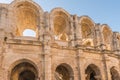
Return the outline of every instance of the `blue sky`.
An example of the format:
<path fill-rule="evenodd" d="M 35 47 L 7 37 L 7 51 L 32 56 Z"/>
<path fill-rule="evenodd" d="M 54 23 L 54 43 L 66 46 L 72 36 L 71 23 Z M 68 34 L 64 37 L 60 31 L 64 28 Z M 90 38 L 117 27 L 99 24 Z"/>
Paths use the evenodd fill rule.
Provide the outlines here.
<path fill-rule="evenodd" d="M 111 28 L 113 31 L 117 31 L 120 32 L 120 8 L 119 10 L 120 6 L 120 0 L 113 0 L 115 1 L 111 0 L 33 0 L 37 3 L 42 7 L 44 11 L 46 11 L 50 12 L 53 8 L 57 7 L 61 7 L 63 8 L 71 14 L 77 14 L 78 16 L 87 15 L 92 18 L 92 19 L 95 23 L 108 24 Z M 7 3 L 9 3 L 14 0 L 0 0 L 0 2 L 5 3 L 3 2 Z"/>

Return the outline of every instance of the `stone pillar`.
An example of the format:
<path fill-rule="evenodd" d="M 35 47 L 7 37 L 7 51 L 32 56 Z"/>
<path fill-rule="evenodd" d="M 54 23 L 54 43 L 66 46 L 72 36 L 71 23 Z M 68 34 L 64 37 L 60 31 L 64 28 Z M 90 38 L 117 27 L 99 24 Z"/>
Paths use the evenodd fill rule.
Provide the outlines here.
<path fill-rule="evenodd" d="M 45 49 L 44 56 L 44 66 L 43 64 L 44 68 L 44 73 L 45 79 L 43 80 L 52 80 L 52 70 L 51 65 L 52 67 L 51 59 L 52 61 L 50 51 L 50 46 L 46 45 L 45 46 L 44 51 Z"/>
<path fill-rule="evenodd" d="M 102 55 L 101 58 L 102 56 L 102 59 L 104 71 L 105 75 L 104 73 L 105 77 L 105 80 L 108 80 L 108 71 L 107 67 L 106 58 L 107 54 L 104 53 L 106 52 L 103 52 L 105 49 L 104 41 L 103 38 L 104 40 L 101 28 L 100 24 L 99 26 L 99 30 L 100 42 L 100 46 L 99 44 Z"/>
<path fill-rule="evenodd" d="M 43 40 L 43 34 L 45 31 L 45 20 L 44 22 L 45 18 L 43 14 L 45 14 L 41 12 L 40 16 L 39 14 L 39 20 L 40 18 L 38 25 L 38 40 L 43 41 L 42 38 Z"/>
<path fill-rule="evenodd" d="M 76 30 L 75 30 L 77 42 L 79 43 L 81 41 L 82 37 L 81 33 L 82 35 L 81 28 L 81 24 L 79 24 L 77 15 L 75 15 L 74 18 L 75 18 L 75 22 Z"/>
<path fill-rule="evenodd" d="M 108 80 L 108 73 L 107 64 L 106 60 L 107 62 L 106 57 L 107 59 L 107 54 L 103 53 L 102 54 L 102 59 L 104 70 L 105 76 L 105 80 Z"/>
<path fill-rule="evenodd" d="M 112 48 L 113 46 L 112 50 L 115 51 L 119 51 L 119 46 L 120 42 L 119 44 L 119 39 L 117 39 L 117 37 L 119 33 L 117 32 L 113 32 L 112 41 L 112 46 L 113 44 Z"/>
<path fill-rule="evenodd" d="M 2 28 L 6 27 L 7 14 L 8 11 L 7 8 L 3 7 L 0 9 L 1 11 L 0 16 L 1 14 L 0 19 L 0 28 Z"/>
<path fill-rule="evenodd" d="M 45 26 L 46 32 L 48 32 L 50 27 L 49 25 L 50 23 L 49 24 L 50 20 L 50 17 L 48 12 L 45 12 L 45 19 L 44 23 L 45 21 Z"/>
<path fill-rule="evenodd" d="M 75 35 L 74 26 L 74 22 L 73 17 L 72 15 L 69 22 L 70 26 L 70 31 L 68 39 L 69 41 L 69 46 L 74 46 L 75 45 L 74 42 L 74 33 Z"/>
<path fill-rule="evenodd" d="M 8 9 L 7 18 L 7 23 L 6 27 L 8 28 L 5 28 L 6 36 L 10 38 L 14 37 L 15 35 L 16 37 L 17 31 L 17 21 L 15 13 L 14 8 L 9 7 Z"/>
<path fill-rule="evenodd" d="M 119 59 L 119 78 L 120 76 L 120 55 L 118 61 Z M 120 54 L 120 53 L 119 52 L 119 54 Z"/>
<path fill-rule="evenodd" d="M 52 80 L 52 76 L 51 71 L 52 73 L 51 68 L 51 63 L 52 65 L 51 60 L 50 47 L 51 43 L 50 45 L 51 41 L 51 39 L 48 33 L 44 32 L 40 40 L 43 40 L 41 41 L 42 43 L 42 52 L 41 56 L 42 60 L 42 80 Z"/>
<path fill-rule="evenodd" d="M 41 19 L 40 17 L 40 22 L 39 26 L 40 24 L 38 32 L 39 39 L 42 43 L 42 52 L 41 56 L 42 60 L 42 80 L 52 80 L 51 67 L 51 63 L 52 65 L 51 60 L 50 48 L 51 42 L 51 36 L 49 32 L 49 13 L 47 12 L 45 12 L 43 17 Z"/>
<path fill-rule="evenodd" d="M 10 24 L 8 23 L 12 24 L 9 22 L 9 17 L 13 15 L 9 15 L 9 11 L 6 7 L 2 7 L 1 12 L 0 16 L 1 14 L 0 21 L 0 29 L 4 31 L 0 32 L 1 35 L 2 33 L 2 37 L 4 33 L 4 36 L 9 37 L 10 35 L 10 33 L 15 32 L 12 30 L 15 30 L 10 27 L 12 26 L 7 26 Z M 12 21 L 12 20 L 11 19 L 11 21 Z M 6 22 L 7 22 L 7 23 L 6 24 Z"/>
<path fill-rule="evenodd" d="M 100 49 L 100 45 L 102 40 L 101 39 L 100 24 L 95 24 L 95 28 L 94 37 L 94 42 L 95 48 Z"/>
<path fill-rule="evenodd" d="M 85 70 L 81 70 L 81 64 L 82 66 L 81 61 L 81 59 L 80 59 L 82 56 L 82 50 L 76 50 L 76 65 L 77 63 L 76 67 L 77 65 L 78 76 L 78 80 L 83 80 L 83 75 L 85 74 L 81 74 L 85 72 L 81 72 Z"/>
<path fill-rule="evenodd" d="M 100 44 L 99 42 L 100 45 L 99 46 L 101 50 L 105 50 L 104 38 L 103 35 L 101 25 L 99 23 L 99 33 L 100 41 L 99 39 Z"/>
<path fill-rule="evenodd" d="M 75 15 L 71 17 L 71 24 L 70 22 L 71 26 L 70 33 L 71 31 L 70 35 L 71 34 L 69 39 L 70 39 L 71 44 L 73 47 L 77 45 L 77 42 L 78 44 L 81 38 L 81 36 L 80 31 L 81 31 L 79 26 L 78 25 L 78 19 L 77 15 Z"/>
<path fill-rule="evenodd" d="M 73 15 L 75 16 L 72 16 L 72 18 L 71 22 L 72 20 L 71 25 L 71 32 L 72 32 L 71 36 L 71 40 L 72 46 L 73 47 L 77 48 L 77 46 L 79 43 L 79 41 L 81 37 L 79 31 L 81 31 L 79 27 L 78 29 L 79 25 L 78 27 L 78 19 L 77 15 Z M 79 50 L 76 50 L 76 66 L 78 73 L 77 77 L 78 75 L 78 80 L 81 80 L 81 76 L 80 67 L 80 61 L 79 57 L 80 59 L 79 53 L 80 55 Z"/>

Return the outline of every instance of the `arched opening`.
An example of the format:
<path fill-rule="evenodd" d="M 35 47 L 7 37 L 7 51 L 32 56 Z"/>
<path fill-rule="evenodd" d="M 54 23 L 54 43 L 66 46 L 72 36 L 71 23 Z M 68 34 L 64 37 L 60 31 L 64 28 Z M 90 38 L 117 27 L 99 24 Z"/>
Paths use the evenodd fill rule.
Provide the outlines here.
<path fill-rule="evenodd" d="M 86 42 L 85 46 L 91 46 L 91 42 Z"/>
<path fill-rule="evenodd" d="M 39 18 L 40 15 L 39 10 L 36 6 L 29 2 L 25 1 L 23 2 L 22 2 L 15 6 L 15 10 L 16 24 L 17 28 L 16 29 L 16 35 L 18 36 L 22 36 L 25 29 L 29 29 L 34 30 L 37 34 L 38 32 L 38 27 L 40 24 L 40 16 Z"/>
<path fill-rule="evenodd" d="M 94 30 L 93 32 L 94 28 L 94 22 L 93 24 L 92 20 L 88 19 L 90 18 L 84 17 L 82 19 L 81 17 L 80 24 L 81 26 L 82 38 L 93 38 L 93 37 L 94 32 L 93 34 Z"/>
<path fill-rule="evenodd" d="M 64 12 L 60 11 L 56 11 L 53 15 L 53 29 L 56 41 L 57 40 L 67 41 L 68 40 L 68 36 L 70 24 L 69 23 L 69 19 L 68 14 L 67 16 Z"/>
<path fill-rule="evenodd" d="M 60 35 L 60 40 L 66 41 L 67 39 L 68 41 L 68 35 L 67 37 L 66 33 L 64 33 Z"/>
<path fill-rule="evenodd" d="M 19 79 L 17 80 L 35 80 L 35 75 L 32 71 L 28 70 L 24 71 L 19 74 Z"/>
<path fill-rule="evenodd" d="M 55 80 L 74 80 L 73 75 L 73 71 L 71 67 L 66 64 L 62 64 L 58 66 L 55 71 Z"/>
<path fill-rule="evenodd" d="M 12 69 L 11 74 L 10 80 L 36 80 L 38 77 L 38 72 L 36 68 L 31 64 L 27 62 L 23 62 L 17 65 Z"/>
<path fill-rule="evenodd" d="M 107 50 L 111 50 L 111 46 L 112 38 L 112 32 L 107 25 L 104 25 L 103 27 L 102 34 L 103 32 L 104 43 L 106 47 Z"/>
<path fill-rule="evenodd" d="M 111 80 L 120 80 L 120 76 L 117 70 L 113 67 L 110 69 L 111 76 Z"/>
<path fill-rule="evenodd" d="M 86 80 L 101 80 L 101 76 L 99 68 L 95 65 L 94 64 L 90 64 L 86 69 L 85 72 L 86 76 Z"/>
<path fill-rule="evenodd" d="M 23 32 L 23 36 L 28 36 L 35 37 L 36 35 L 35 31 L 30 29 L 25 29 Z"/>
<path fill-rule="evenodd" d="M 88 27 L 90 26 L 86 24 L 82 24 L 81 28 L 82 32 L 82 38 L 91 38 L 92 36 L 92 31 L 90 27 Z"/>
<path fill-rule="evenodd" d="M 94 42 L 93 38 L 94 40 L 93 36 L 94 38 L 94 23 L 89 17 L 85 16 L 84 16 L 82 17 L 81 17 L 79 22 L 81 30 L 82 31 L 80 31 L 82 36 L 82 40 L 84 44 L 82 45 L 89 46 L 94 46 L 93 40 Z M 92 40 L 89 42 L 87 42 L 87 44 L 84 42 L 88 40 Z M 93 43 L 93 44 L 92 45 L 92 43 Z"/>
<path fill-rule="evenodd" d="M 93 39 L 83 39 L 82 43 L 83 42 L 82 44 L 87 47 L 93 46 Z"/>

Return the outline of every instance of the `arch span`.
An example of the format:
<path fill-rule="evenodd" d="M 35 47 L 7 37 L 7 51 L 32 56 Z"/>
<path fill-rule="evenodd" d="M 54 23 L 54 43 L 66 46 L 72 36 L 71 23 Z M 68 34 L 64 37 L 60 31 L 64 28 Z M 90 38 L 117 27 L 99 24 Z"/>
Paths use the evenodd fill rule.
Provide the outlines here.
<path fill-rule="evenodd" d="M 43 12 L 43 9 L 39 6 L 40 5 L 36 3 L 32 0 L 15 0 L 10 3 L 9 8 L 14 8 L 12 9 L 16 8 L 16 6 L 21 4 L 22 3 L 27 2 L 34 5 L 34 7 L 35 5 L 38 10 L 39 8 L 39 12 Z"/>
<path fill-rule="evenodd" d="M 38 26 L 40 26 L 40 22 L 42 22 L 43 13 L 44 13 L 41 7 L 37 4 L 31 0 L 16 0 L 12 2 L 9 6 L 10 8 L 9 9 L 13 11 L 11 12 L 14 16 L 13 24 L 14 23 L 16 24 L 12 25 L 15 27 L 15 31 L 17 32 L 13 33 L 16 35 L 14 36 L 22 36 L 23 31 L 26 29 L 31 29 L 35 31 L 37 35 L 38 33 Z"/>
<path fill-rule="evenodd" d="M 67 64 L 63 63 L 63 64 L 58 65 L 55 71 L 54 77 L 55 75 L 55 80 L 60 80 L 58 79 L 62 80 L 60 79 L 65 80 L 74 80 L 74 75 L 73 77 L 74 74 L 72 68 Z"/>
<path fill-rule="evenodd" d="M 111 80 L 120 80 L 120 76 L 118 72 L 115 68 L 116 67 L 112 67 L 110 70 L 111 76 Z"/>
<path fill-rule="evenodd" d="M 88 65 L 89 66 L 85 69 L 86 79 L 87 80 L 101 80 L 101 74 L 100 70 L 96 65 L 92 64 Z"/>
<path fill-rule="evenodd" d="M 95 24 L 91 18 L 87 16 L 82 16 L 81 18 L 80 16 L 79 23 L 81 28 L 82 38 L 92 38 L 94 33 L 93 34 L 94 30 L 93 32 Z"/>
<path fill-rule="evenodd" d="M 51 23 L 51 27 L 54 35 L 55 35 L 55 39 L 60 40 L 68 41 L 66 40 L 68 40 L 68 36 L 70 32 L 70 14 L 68 12 L 61 8 L 56 8 L 52 10 L 50 14 L 50 17 L 51 21 L 50 19 Z"/>
<path fill-rule="evenodd" d="M 22 60 L 17 61 L 14 63 L 13 64 L 12 66 L 11 64 L 10 78 L 9 80 L 36 80 L 37 79 L 39 74 L 37 66 L 31 61 L 26 59 L 22 59 Z"/>
<path fill-rule="evenodd" d="M 102 27 L 103 40 L 104 43 L 107 50 L 111 50 L 111 45 L 112 47 L 111 43 L 112 45 L 112 35 L 113 33 L 109 26 L 105 24 L 103 24 Z"/>

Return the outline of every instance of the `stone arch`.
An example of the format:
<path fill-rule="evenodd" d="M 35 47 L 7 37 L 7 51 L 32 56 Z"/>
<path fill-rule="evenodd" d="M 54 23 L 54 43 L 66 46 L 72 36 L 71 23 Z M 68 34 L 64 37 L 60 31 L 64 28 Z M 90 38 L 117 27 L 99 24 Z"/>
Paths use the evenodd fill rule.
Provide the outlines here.
<path fill-rule="evenodd" d="M 103 40 L 104 43 L 107 50 L 111 50 L 112 37 L 112 33 L 113 35 L 112 31 L 108 25 L 104 24 L 103 23 L 102 28 Z"/>
<path fill-rule="evenodd" d="M 101 73 L 99 67 L 95 66 L 97 65 L 91 64 L 90 65 L 89 64 L 85 70 L 86 78 L 86 80 L 101 80 Z"/>
<path fill-rule="evenodd" d="M 111 76 L 111 80 L 120 80 L 120 76 L 118 72 L 115 68 L 116 67 L 112 67 L 110 70 Z"/>
<path fill-rule="evenodd" d="M 93 21 L 90 17 L 86 16 L 82 16 L 81 18 L 80 16 L 79 22 L 81 29 L 82 38 L 93 38 L 94 33 L 93 29 L 94 30 L 95 23 Z"/>
<path fill-rule="evenodd" d="M 62 80 L 60 79 L 65 80 L 74 80 L 74 74 L 73 70 L 70 65 L 66 64 L 67 63 L 63 63 L 61 64 L 56 67 L 54 75 L 55 79 L 56 80 Z"/>
<path fill-rule="evenodd" d="M 15 35 L 18 36 L 22 36 L 24 30 L 26 29 L 30 29 L 35 31 L 37 35 L 38 33 L 38 27 L 40 27 L 41 23 L 39 22 L 42 22 L 43 12 L 42 8 L 37 4 L 31 0 L 16 0 L 12 2 L 9 7 L 11 8 L 8 8 L 13 10 L 13 13 L 15 17 L 14 19 L 16 24 L 14 25 L 15 27 L 16 32 Z"/>
<path fill-rule="evenodd" d="M 39 74 L 38 69 L 35 63 L 27 59 L 21 59 L 23 60 L 19 60 L 13 63 L 10 68 L 10 73 L 9 80 L 25 80 L 25 78 L 28 79 L 29 77 L 29 80 L 36 80 L 37 79 Z"/>
<path fill-rule="evenodd" d="M 84 46 L 93 46 L 93 40 L 91 39 L 83 39 L 83 41 L 82 41 Z"/>
<path fill-rule="evenodd" d="M 70 14 L 68 12 L 61 8 L 57 8 L 53 9 L 50 13 L 50 14 L 51 28 L 54 36 L 57 37 L 54 39 L 61 40 L 67 41 L 68 40 L 68 36 L 70 32 Z"/>

